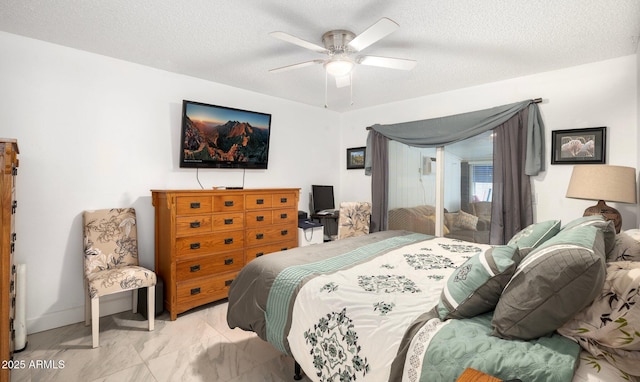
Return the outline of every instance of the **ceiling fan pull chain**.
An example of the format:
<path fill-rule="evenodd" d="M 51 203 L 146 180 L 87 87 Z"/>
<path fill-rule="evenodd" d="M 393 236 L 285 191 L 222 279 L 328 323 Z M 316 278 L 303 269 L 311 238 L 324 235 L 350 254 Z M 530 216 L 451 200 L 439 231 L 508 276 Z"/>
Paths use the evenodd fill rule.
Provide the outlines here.
<path fill-rule="evenodd" d="M 325 71 L 325 99 L 324 108 L 328 108 L 327 93 L 328 73 L 327 75 L 326 69 Z"/>
<path fill-rule="evenodd" d="M 350 77 L 350 106 L 353 106 L 354 102 L 353 101 L 353 72 L 351 72 L 349 73 Z"/>

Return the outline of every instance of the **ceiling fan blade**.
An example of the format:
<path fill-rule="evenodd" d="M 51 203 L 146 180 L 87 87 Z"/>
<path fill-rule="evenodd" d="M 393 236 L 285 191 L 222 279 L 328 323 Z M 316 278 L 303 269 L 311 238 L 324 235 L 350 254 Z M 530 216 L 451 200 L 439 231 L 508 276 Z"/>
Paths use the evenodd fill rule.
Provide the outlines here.
<path fill-rule="evenodd" d="M 329 53 L 325 48 L 297 37 L 284 32 L 279 31 L 275 31 L 275 32 L 268 33 L 273 37 L 299 46 L 319 53 Z"/>
<path fill-rule="evenodd" d="M 317 60 L 308 61 L 276 68 L 268 70 L 270 71 L 268 72 L 275 73 L 291 70 L 305 67 L 310 66 L 316 64 L 322 64 L 324 61 L 320 59 L 315 59 Z"/>
<path fill-rule="evenodd" d="M 347 75 L 335 77 L 336 82 L 336 86 L 337 88 L 341 88 L 346 87 L 351 85 L 351 76 L 352 75 L 348 74 Z"/>
<path fill-rule="evenodd" d="M 400 27 L 399 25 L 393 21 L 385 17 L 384 17 L 368 28 L 363 32 L 354 38 L 348 45 L 356 51 L 361 51 L 372 44 L 380 40 L 393 32 Z"/>
<path fill-rule="evenodd" d="M 388 68 L 394 69 L 405 70 L 411 70 L 417 65 L 417 61 L 409 59 L 396 58 L 375 56 L 360 56 L 355 60 L 358 64 Z"/>

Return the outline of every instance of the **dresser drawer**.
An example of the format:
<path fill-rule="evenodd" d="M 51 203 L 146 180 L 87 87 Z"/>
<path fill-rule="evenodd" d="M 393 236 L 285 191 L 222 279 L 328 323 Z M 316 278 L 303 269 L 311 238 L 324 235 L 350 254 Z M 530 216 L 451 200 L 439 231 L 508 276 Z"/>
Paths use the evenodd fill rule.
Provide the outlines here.
<path fill-rule="evenodd" d="M 293 238 L 295 239 L 297 234 L 297 228 L 290 225 L 283 225 L 279 226 L 271 226 L 246 229 L 246 245 L 249 246 L 259 245 L 281 241 Z"/>
<path fill-rule="evenodd" d="M 293 248 L 297 247 L 298 242 L 294 239 L 289 239 L 289 240 L 277 243 L 247 248 L 245 260 L 247 263 L 252 260 L 256 258 L 270 253 L 287 250 Z"/>
<path fill-rule="evenodd" d="M 288 224 L 294 227 L 297 227 L 297 210 L 293 209 L 278 209 L 273 211 L 273 224 Z"/>
<path fill-rule="evenodd" d="M 211 213 L 208 215 L 204 215 L 182 216 L 176 218 L 176 236 L 186 236 L 202 234 L 208 233 L 212 232 L 213 222 Z"/>
<path fill-rule="evenodd" d="M 264 210 L 260 211 L 246 211 L 246 227 L 255 227 L 268 226 L 273 224 L 272 214 L 272 210 Z"/>
<path fill-rule="evenodd" d="M 231 284 L 238 272 L 233 272 L 216 276 L 200 278 L 188 281 L 180 282 L 176 283 L 177 308 L 178 312 L 183 312 L 194 307 L 210 302 L 228 297 L 228 291 Z"/>
<path fill-rule="evenodd" d="M 224 252 L 244 248 L 244 231 L 239 231 L 233 231 L 179 238 L 176 239 L 176 254 L 178 258 L 198 255 L 209 254 L 216 252 Z"/>
<path fill-rule="evenodd" d="M 244 212 L 234 212 L 232 213 L 222 213 L 213 215 L 213 231 L 216 232 L 243 229 L 244 227 Z"/>
<path fill-rule="evenodd" d="M 246 196 L 246 209 L 263 209 L 272 207 L 272 194 L 251 194 Z"/>
<path fill-rule="evenodd" d="M 207 255 L 197 258 L 177 262 L 176 269 L 177 281 L 180 282 L 197 278 L 233 271 L 239 271 L 244 265 L 244 250 L 239 250 L 222 254 Z"/>
<path fill-rule="evenodd" d="M 176 211 L 177 215 L 205 214 L 212 212 L 212 204 L 213 200 L 211 196 L 181 196 L 176 198 Z"/>
<path fill-rule="evenodd" d="M 297 202 L 296 193 L 290 192 L 283 192 L 281 193 L 274 193 L 272 196 L 272 204 L 274 208 L 278 208 L 287 207 L 297 208 Z"/>
<path fill-rule="evenodd" d="M 215 195 L 213 203 L 213 212 L 235 212 L 244 211 L 244 195 Z"/>

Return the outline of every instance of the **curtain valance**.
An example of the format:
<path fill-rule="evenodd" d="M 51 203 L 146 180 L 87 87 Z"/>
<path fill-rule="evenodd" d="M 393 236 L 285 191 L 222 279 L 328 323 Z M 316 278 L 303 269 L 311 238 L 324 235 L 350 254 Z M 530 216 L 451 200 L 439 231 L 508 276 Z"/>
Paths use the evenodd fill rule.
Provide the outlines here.
<path fill-rule="evenodd" d="M 376 124 L 369 128 L 381 134 L 389 139 L 401 142 L 411 146 L 420 147 L 435 147 L 442 146 L 467 139 L 493 129 L 507 121 L 523 109 L 528 107 L 529 117 L 527 123 L 527 141 L 525 174 L 532 176 L 538 175 L 539 171 L 544 171 L 544 125 L 537 105 L 533 99 L 486 109 L 449 116 L 402 123 L 384 125 Z M 371 131 L 367 140 L 367 147 L 365 169 L 367 175 L 371 174 Z"/>

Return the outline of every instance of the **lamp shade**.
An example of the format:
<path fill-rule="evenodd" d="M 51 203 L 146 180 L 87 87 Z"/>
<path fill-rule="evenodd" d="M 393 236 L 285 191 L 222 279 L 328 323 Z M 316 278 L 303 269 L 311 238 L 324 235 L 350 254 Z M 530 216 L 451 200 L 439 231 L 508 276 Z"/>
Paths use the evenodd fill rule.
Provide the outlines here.
<path fill-rule="evenodd" d="M 636 203 L 636 170 L 631 167 L 606 165 L 576 165 L 573 169 L 567 192 L 565 197 L 594 200 L 601 200 L 613 202 Z"/>

